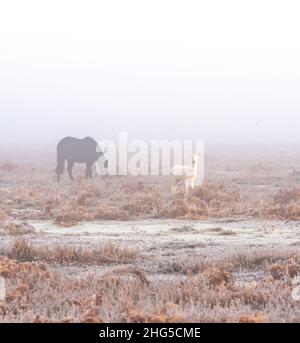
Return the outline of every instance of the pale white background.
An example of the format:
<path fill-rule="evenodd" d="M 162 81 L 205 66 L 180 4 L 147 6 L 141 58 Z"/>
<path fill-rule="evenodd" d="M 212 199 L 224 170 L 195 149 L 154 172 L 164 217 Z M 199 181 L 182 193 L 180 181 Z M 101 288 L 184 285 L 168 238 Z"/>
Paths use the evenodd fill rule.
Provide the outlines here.
<path fill-rule="evenodd" d="M 0 110 L 1 122 L 0 139 L 1 149 L 15 144 L 52 144 L 63 135 L 74 135 L 80 137 L 91 135 L 97 139 L 114 137 L 120 130 L 127 130 L 132 138 L 183 138 L 204 139 L 208 142 L 300 142 L 300 38 L 299 1 L 284 0 L 220 1 L 179 1 L 153 0 L 149 1 L 113 0 L 106 1 L 30 0 L 22 1 L 10 0 L 0 2 Z"/>

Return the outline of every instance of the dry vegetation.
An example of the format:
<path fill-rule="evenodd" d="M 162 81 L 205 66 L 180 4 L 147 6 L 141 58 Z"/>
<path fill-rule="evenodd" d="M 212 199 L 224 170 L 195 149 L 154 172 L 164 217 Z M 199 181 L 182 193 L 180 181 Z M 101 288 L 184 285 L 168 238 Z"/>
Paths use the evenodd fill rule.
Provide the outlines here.
<path fill-rule="evenodd" d="M 10 170 L 6 162 L 4 167 L 0 165 L 0 183 L 2 174 L 11 179 L 12 185 L 8 183 L 9 187 L 0 188 L 0 221 L 4 222 L 8 220 L 50 220 L 61 226 L 71 226 L 80 222 L 104 220 L 125 220 L 152 218 L 169 218 L 201 220 L 207 218 L 244 217 L 298 220 L 300 216 L 300 189 L 295 181 L 288 176 L 282 179 L 282 187 L 279 181 L 277 187 L 273 186 L 273 176 L 269 181 L 270 185 L 252 187 L 253 178 L 247 179 L 245 175 L 241 175 L 239 180 L 221 179 L 209 177 L 201 187 L 191 192 L 188 199 L 184 199 L 182 192 L 172 197 L 170 191 L 170 180 L 165 177 L 153 179 L 149 178 L 117 177 L 109 177 L 103 180 L 99 179 L 86 183 L 80 176 L 74 184 L 65 183 L 59 186 L 53 181 L 50 171 L 41 175 L 43 182 L 35 181 L 28 185 L 33 172 L 24 173 L 22 169 Z M 19 174 L 19 178 L 24 180 L 13 184 L 14 173 Z M 48 177 L 48 182 L 44 181 Z M 290 185 L 286 183 L 290 181 Z"/>
<path fill-rule="evenodd" d="M 77 174 L 76 181 L 73 185 L 66 180 L 59 186 L 54 182 L 53 167 L 37 166 L 33 163 L 0 161 L 0 276 L 5 277 L 8 290 L 5 301 L 0 302 L 0 322 L 219 322 L 235 322 L 248 323 L 300 321 L 299 304 L 291 299 L 292 279 L 300 273 L 300 258 L 296 247 L 244 248 L 234 253 L 222 251 L 218 253 L 200 244 L 177 246 L 149 246 L 142 251 L 138 242 L 134 244 L 116 240 L 99 242 L 88 245 L 68 243 L 68 236 L 61 242 L 48 241 L 47 236 L 40 235 L 31 224 L 34 220 L 50 222 L 64 228 L 83 222 L 94 222 L 106 220 L 177 219 L 207 220 L 215 218 L 277 220 L 300 220 L 300 192 L 299 179 L 287 172 L 295 159 L 280 161 L 273 159 L 223 159 L 212 156 L 208 159 L 206 180 L 202 187 L 195 189 L 185 200 L 182 193 L 171 197 L 169 178 L 163 177 L 144 178 L 122 177 L 109 177 L 86 182 L 81 169 Z M 196 234 L 191 227 L 174 227 L 174 233 Z M 220 230 L 214 234 L 234 236 L 236 232 Z"/>
<path fill-rule="evenodd" d="M 133 256 L 132 265 L 118 265 L 106 272 L 99 274 L 95 269 L 84 276 L 80 274 L 68 273 L 58 264 L 86 262 L 85 258 L 74 257 L 67 252 L 62 255 L 60 247 L 54 247 L 50 258 L 45 250 L 39 250 L 40 258 L 45 254 L 46 261 L 32 261 L 31 249 L 25 242 L 17 240 L 8 254 L 15 259 L 0 256 L 0 275 L 6 278 L 8 292 L 6 296 L 6 301 L 0 304 L 0 320 L 7 322 L 139 322 L 232 322 L 253 323 L 278 321 L 300 322 L 300 316 L 297 305 L 291 298 L 292 278 L 300 273 L 299 254 L 283 251 L 251 251 L 248 256 L 239 254 L 197 264 L 199 262 L 195 255 L 190 260 L 188 264 L 180 256 L 178 262 L 183 267 L 171 275 L 165 269 L 168 265 L 161 265 L 159 273 L 153 274 L 147 271 L 146 263 L 153 264 L 144 256 Z M 243 274 L 259 270 L 263 271 L 256 280 L 243 280 Z M 98 268 L 105 263 L 109 263 L 106 259 L 96 258 L 88 261 Z M 25 247 L 20 252 L 20 244 Z M 162 277 L 165 272 L 170 277 Z"/>
<path fill-rule="evenodd" d="M 84 248 L 81 246 L 70 246 L 60 245 L 53 247 L 46 246 L 38 247 L 34 246 L 24 238 L 20 238 L 15 241 L 10 252 L 6 254 L 8 257 L 22 261 L 40 261 L 56 263 L 73 263 L 94 264 L 102 264 L 111 263 L 120 264 L 129 263 L 135 260 L 139 254 L 139 250 L 136 248 L 131 248 L 114 244 L 110 242 L 93 248 Z"/>

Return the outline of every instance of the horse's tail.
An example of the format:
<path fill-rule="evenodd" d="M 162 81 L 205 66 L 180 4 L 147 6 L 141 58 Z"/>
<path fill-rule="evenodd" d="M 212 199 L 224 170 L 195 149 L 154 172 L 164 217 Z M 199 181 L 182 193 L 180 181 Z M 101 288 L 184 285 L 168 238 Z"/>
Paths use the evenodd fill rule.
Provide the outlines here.
<path fill-rule="evenodd" d="M 63 174 L 64 170 L 64 166 L 65 162 L 62 150 L 60 146 L 58 146 L 57 149 L 57 164 L 56 171 L 58 183 L 60 180 L 60 175 Z"/>

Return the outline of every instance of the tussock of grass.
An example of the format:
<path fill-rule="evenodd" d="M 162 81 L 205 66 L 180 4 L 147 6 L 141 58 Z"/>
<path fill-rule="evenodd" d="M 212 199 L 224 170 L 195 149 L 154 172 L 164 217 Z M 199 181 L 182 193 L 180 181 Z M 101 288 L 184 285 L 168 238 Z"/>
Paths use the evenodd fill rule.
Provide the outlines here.
<path fill-rule="evenodd" d="M 42 261 L 50 263 L 73 263 L 96 264 L 123 264 L 130 263 L 139 257 L 139 251 L 137 248 L 133 248 L 112 243 L 105 243 L 96 247 L 89 248 L 78 246 L 60 245 L 56 245 L 52 247 L 48 246 L 35 246 L 27 240 L 23 238 L 20 238 L 15 241 L 11 249 L 7 254 L 10 258 L 21 261 Z"/>
<path fill-rule="evenodd" d="M 18 235 L 35 234 L 36 232 L 35 228 L 31 225 L 25 222 L 18 223 L 10 222 L 0 222 L 0 232 L 2 232 L 6 234 L 14 236 Z"/>
<path fill-rule="evenodd" d="M 300 188 L 296 187 L 287 189 L 286 188 L 282 189 L 277 193 L 273 196 L 273 202 L 270 206 L 266 211 L 271 218 L 281 219 L 296 220 L 300 220 Z"/>

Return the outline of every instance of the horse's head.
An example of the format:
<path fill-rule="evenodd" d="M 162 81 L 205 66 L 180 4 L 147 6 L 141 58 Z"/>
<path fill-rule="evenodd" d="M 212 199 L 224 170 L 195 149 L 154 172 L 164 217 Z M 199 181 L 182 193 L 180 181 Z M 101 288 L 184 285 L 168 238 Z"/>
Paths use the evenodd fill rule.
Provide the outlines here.
<path fill-rule="evenodd" d="M 104 156 L 104 153 L 102 152 L 96 152 L 96 161 L 102 156 Z"/>
<path fill-rule="evenodd" d="M 105 158 L 105 156 L 103 152 L 101 150 L 100 152 L 96 152 L 96 161 L 98 161 L 100 157 L 104 156 L 102 157 Z M 106 168 L 108 168 L 108 160 L 105 159 L 103 166 Z"/>

